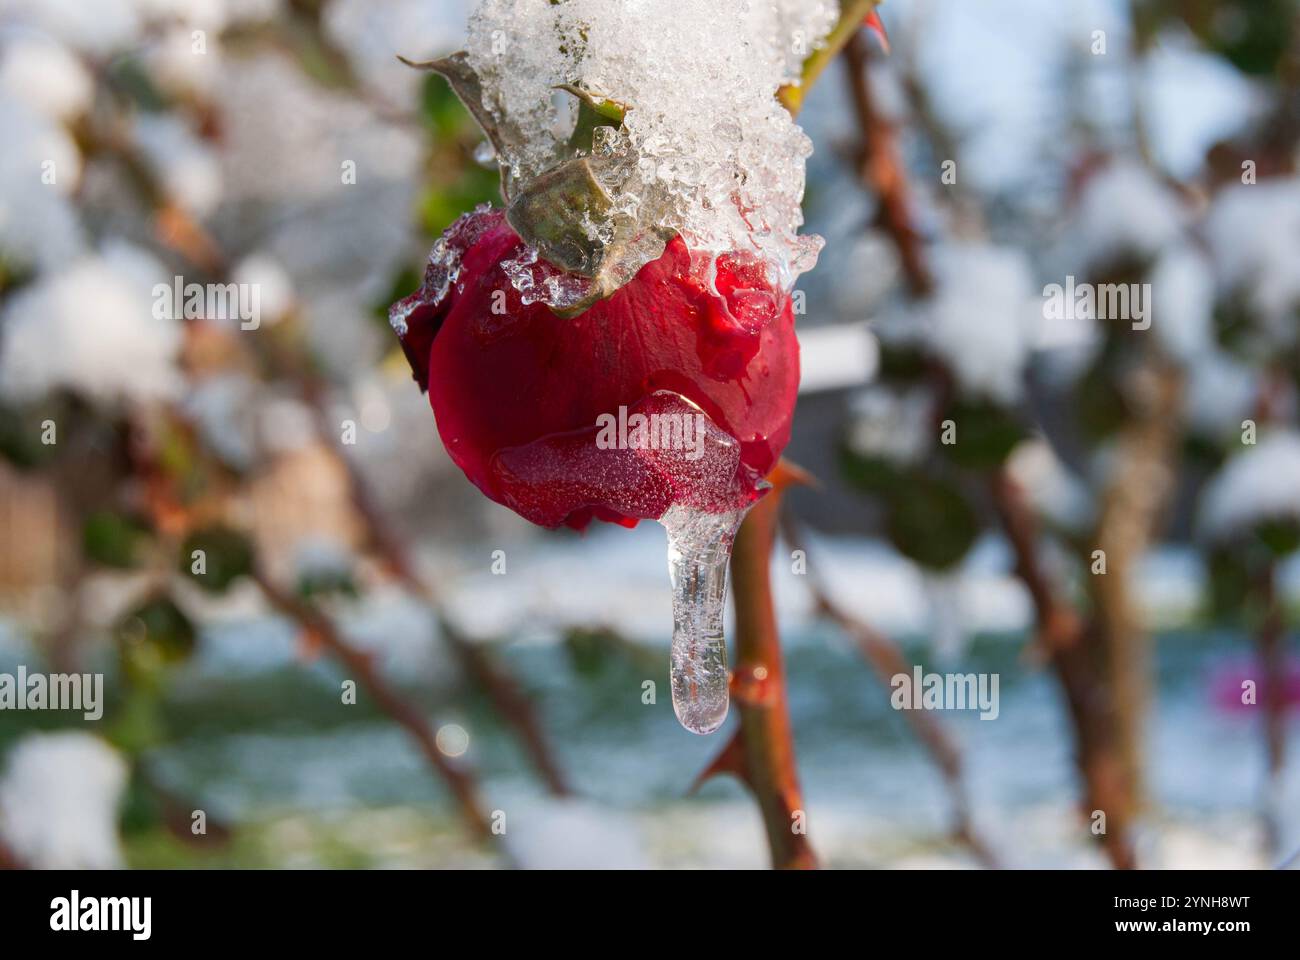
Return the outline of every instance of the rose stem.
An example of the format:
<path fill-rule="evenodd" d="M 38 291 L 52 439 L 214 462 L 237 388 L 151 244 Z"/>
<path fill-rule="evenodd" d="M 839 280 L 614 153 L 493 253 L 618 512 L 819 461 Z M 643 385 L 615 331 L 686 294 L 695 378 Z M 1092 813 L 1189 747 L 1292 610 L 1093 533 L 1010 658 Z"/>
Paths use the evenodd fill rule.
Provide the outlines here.
<path fill-rule="evenodd" d="M 750 510 L 737 535 L 731 561 L 736 647 L 731 693 L 740 719 L 740 728 L 720 754 L 696 779 L 695 788 L 715 774 L 730 773 L 748 785 L 760 808 L 774 869 L 814 869 L 819 864 L 806 834 L 807 821 L 798 780 L 781 649 L 771 589 L 770 562 L 776 536 L 781 499 L 787 486 L 802 481 L 804 473 L 782 461 L 768 478 L 774 488 Z"/>

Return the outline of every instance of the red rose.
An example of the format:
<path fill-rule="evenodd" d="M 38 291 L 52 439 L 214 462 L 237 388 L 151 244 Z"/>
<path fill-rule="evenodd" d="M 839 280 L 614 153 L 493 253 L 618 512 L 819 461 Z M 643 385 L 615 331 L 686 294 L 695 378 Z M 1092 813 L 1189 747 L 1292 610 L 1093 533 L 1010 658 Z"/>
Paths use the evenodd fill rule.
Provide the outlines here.
<path fill-rule="evenodd" d="M 544 303 L 525 303 L 502 264 L 521 259 L 526 247 L 500 211 L 481 210 L 460 219 L 436 245 L 420 291 L 394 305 L 391 313 L 416 379 L 428 392 L 441 437 L 451 457 L 480 490 L 538 525 L 583 528 L 594 518 L 631 526 L 641 519 L 657 519 L 674 503 L 719 513 L 751 502 L 788 441 L 799 375 L 793 311 L 788 297 L 770 284 L 763 263 L 737 256 L 719 257 L 712 289 L 706 275 L 708 258 L 693 256 L 680 237 L 616 293 L 572 319 L 560 319 Z M 648 435 L 630 428 L 639 413 L 661 429 Z"/>

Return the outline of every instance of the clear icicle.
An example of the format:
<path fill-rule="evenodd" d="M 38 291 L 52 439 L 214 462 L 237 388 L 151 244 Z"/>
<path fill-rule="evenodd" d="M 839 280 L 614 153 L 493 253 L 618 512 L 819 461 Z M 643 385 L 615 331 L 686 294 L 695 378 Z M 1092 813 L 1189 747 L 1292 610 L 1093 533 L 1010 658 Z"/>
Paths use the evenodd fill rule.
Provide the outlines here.
<path fill-rule="evenodd" d="M 678 504 L 669 509 L 659 520 L 668 533 L 668 564 L 673 596 L 673 630 L 670 673 L 673 704 L 678 719 L 687 730 L 700 735 L 712 733 L 722 725 L 728 712 L 728 669 L 723 625 L 725 609 L 728 564 L 736 532 L 745 513 L 741 510 L 716 515 Z"/>

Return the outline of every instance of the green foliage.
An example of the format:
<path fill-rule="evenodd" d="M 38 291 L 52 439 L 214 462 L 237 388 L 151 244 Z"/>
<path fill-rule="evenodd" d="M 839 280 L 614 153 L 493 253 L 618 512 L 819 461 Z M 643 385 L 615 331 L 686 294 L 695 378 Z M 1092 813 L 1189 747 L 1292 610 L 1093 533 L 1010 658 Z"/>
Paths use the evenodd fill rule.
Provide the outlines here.
<path fill-rule="evenodd" d="M 133 767 L 127 790 L 120 809 L 119 823 L 124 835 L 132 835 L 163 824 L 163 811 L 157 793 L 150 785 L 137 764 Z"/>
<path fill-rule="evenodd" d="M 564 648 L 575 674 L 589 678 L 595 677 L 605 672 L 615 658 L 620 639 L 613 631 L 603 628 L 593 628 L 574 626 L 567 630 L 563 638 Z"/>
<path fill-rule="evenodd" d="M 950 403 L 944 416 L 957 424 L 958 443 L 940 446 L 941 451 L 956 465 L 973 470 L 992 470 L 1000 466 L 1015 448 L 1027 435 L 1027 431 L 1015 416 L 1000 406 L 990 402 L 959 399 Z"/>
<path fill-rule="evenodd" d="M 184 543 L 179 560 L 181 572 L 212 593 L 224 593 L 237 578 L 253 573 L 254 567 L 254 551 L 250 540 L 242 533 L 224 526 L 213 526 L 193 533 Z M 202 563 L 201 572 L 195 572 L 195 565 Z"/>
<path fill-rule="evenodd" d="M 1297 13 L 1294 0 L 1200 0 L 1191 4 L 1184 1 L 1181 5 L 1184 18 L 1210 49 L 1223 56 L 1244 73 L 1256 76 L 1266 76 L 1275 74 L 1292 41 Z"/>
<path fill-rule="evenodd" d="M 421 93 L 420 111 L 421 116 L 437 139 L 452 140 L 462 135 L 467 127 L 477 129 L 469 112 L 454 93 L 449 82 L 440 74 L 431 72 L 424 75 Z"/>
<path fill-rule="evenodd" d="M 39 411 L 29 407 L 21 408 L 0 404 L 0 457 L 16 468 L 22 470 L 33 470 L 53 460 L 59 450 L 56 444 L 44 444 L 41 438 L 43 430 L 42 422 L 47 419 L 54 419 L 56 423 L 64 422 L 50 411 Z"/>
<path fill-rule="evenodd" d="M 166 593 L 159 593 L 149 598 L 119 622 L 115 632 L 124 659 L 129 665 L 137 664 L 149 670 L 183 661 L 193 653 L 197 640 L 197 631 L 192 621 Z"/>
<path fill-rule="evenodd" d="M 1300 525 L 1293 519 L 1269 519 L 1261 522 L 1255 527 L 1254 534 L 1275 557 L 1285 558 L 1300 548 Z"/>
<path fill-rule="evenodd" d="M 1098 362 L 1079 380 L 1076 397 L 1076 407 L 1079 426 L 1085 438 L 1093 443 L 1100 443 L 1118 432 L 1128 418 L 1128 406 L 1113 374 L 1104 362 Z"/>
<path fill-rule="evenodd" d="M 159 699 L 158 682 L 154 680 L 150 686 L 134 685 L 129 689 L 114 716 L 113 723 L 108 732 L 108 739 L 116 747 L 131 756 L 138 756 L 165 743 L 168 737 Z"/>
<path fill-rule="evenodd" d="M 885 497 L 888 514 L 886 532 L 892 543 L 905 555 L 925 568 L 940 570 L 951 569 L 964 558 L 979 536 L 982 527 L 976 511 L 960 491 L 941 480 L 921 474 L 912 476 L 906 486 L 894 489 Z"/>
<path fill-rule="evenodd" d="M 1211 615 L 1217 620 L 1229 621 L 1239 617 L 1249 600 L 1252 584 L 1252 576 L 1244 551 L 1231 548 L 1218 548 L 1208 553 L 1207 566 L 1209 577 L 1209 603 Z"/>
<path fill-rule="evenodd" d="M 839 462 L 841 474 L 850 485 L 868 494 L 887 494 L 906 486 L 911 473 L 882 458 L 865 456 L 842 445 L 839 452 Z"/>
<path fill-rule="evenodd" d="M 425 231 L 432 235 L 440 235 L 465 212 L 485 203 L 491 204 L 499 202 L 500 192 L 500 181 L 499 174 L 475 163 L 466 165 L 456 180 L 449 184 L 434 185 L 426 188 L 419 201 L 419 214 L 421 225 Z"/>
<path fill-rule="evenodd" d="M 303 574 L 298 580 L 297 591 L 302 598 L 308 600 L 331 596 L 357 599 L 361 594 L 352 570 L 323 570 Z"/>
<path fill-rule="evenodd" d="M 108 510 L 100 510 L 88 517 L 83 529 L 83 548 L 86 556 L 93 562 L 115 569 L 131 569 L 141 562 L 145 548 L 150 538 L 150 531 L 147 525 L 139 518 Z"/>
<path fill-rule="evenodd" d="M 933 365 L 923 352 L 910 345 L 882 343 L 880 347 L 879 366 L 879 379 L 886 382 L 914 383 L 924 378 Z"/>
<path fill-rule="evenodd" d="M 168 108 L 167 99 L 154 82 L 149 72 L 139 58 L 129 56 L 115 60 L 108 69 L 108 79 L 115 91 L 137 107 L 150 112 L 161 112 Z"/>

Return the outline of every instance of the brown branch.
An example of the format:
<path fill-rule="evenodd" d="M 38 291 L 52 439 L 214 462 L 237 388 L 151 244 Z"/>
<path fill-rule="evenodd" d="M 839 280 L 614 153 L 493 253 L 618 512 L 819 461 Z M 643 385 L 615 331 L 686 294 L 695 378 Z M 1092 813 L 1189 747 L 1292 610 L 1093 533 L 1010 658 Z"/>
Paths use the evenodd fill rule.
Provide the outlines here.
<path fill-rule="evenodd" d="M 1131 418 L 1119 434 L 1113 470 L 1102 493 L 1100 514 L 1094 537 L 1095 548 L 1104 552 L 1106 573 L 1088 577 L 1088 587 L 1094 603 L 1094 628 L 1109 708 L 1114 718 L 1120 780 L 1115 806 L 1104 807 L 1110 824 L 1127 830 L 1140 814 L 1144 801 L 1141 762 L 1145 705 L 1149 699 L 1149 642 L 1134 587 L 1137 567 L 1157 533 L 1175 478 L 1183 378 L 1177 369 L 1151 350 L 1129 385 Z"/>
<path fill-rule="evenodd" d="M 26 865 L 21 862 L 17 856 L 4 843 L 0 838 L 0 871 L 27 869 Z"/>
<path fill-rule="evenodd" d="M 845 46 L 845 63 L 850 96 L 863 136 L 859 166 L 860 179 L 879 197 L 881 225 L 894 240 L 911 295 L 919 299 L 927 296 L 933 291 L 934 281 L 924 255 L 923 237 L 914 229 L 909 187 L 895 124 L 883 115 L 871 85 L 868 64 L 871 54 L 870 44 L 858 33 Z"/>
<path fill-rule="evenodd" d="M 992 500 L 1015 557 L 1015 572 L 1030 595 L 1038 628 L 1037 647 L 1048 658 L 1079 643 L 1083 630 L 1082 620 L 1072 605 L 1062 598 L 1060 591 L 1042 564 L 1038 549 L 1038 525 L 1032 509 L 1026 501 L 1021 487 L 1004 466 L 990 478 Z"/>
<path fill-rule="evenodd" d="M 442 634 L 471 678 L 482 690 L 498 713 L 515 733 L 550 792 L 557 796 L 569 796 L 571 791 L 531 702 L 517 683 L 483 646 L 466 637 L 446 616 L 433 587 L 418 571 L 405 541 L 397 532 L 378 503 L 365 477 L 351 460 L 339 449 L 326 413 L 322 388 L 313 379 L 305 382 L 304 393 L 316 415 L 318 434 L 346 472 L 353 505 L 366 526 L 372 544 L 394 577 L 434 612 Z"/>
<path fill-rule="evenodd" d="M 482 808 L 475 779 L 466 769 L 451 762 L 438 747 L 433 733 L 423 714 L 392 689 L 377 669 L 371 656 L 349 644 L 331 620 L 312 606 L 277 586 L 262 571 L 256 571 L 254 579 L 271 605 L 294 622 L 338 660 L 357 678 L 380 708 L 412 736 L 430 765 L 449 787 L 463 815 L 477 836 L 483 839 L 491 839 L 492 833 L 488 817 Z"/>
<path fill-rule="evenodd" d="M 1118 726 L 1099 654 L 1097 632 L 1086 629 L 1075 609 L 1061 598 L 1059 590 L 1043 569 L 1038 551 L 1038 523 L 1019 485 L 1004 468 L 991 479 L 992 498 L 1016 560 L 1016 572 L 1030 594 L 1038 627 L 1037 650 L 1049 660 L 1061 686 L 1075 736 L 1077 765 L 1084 789 L 1083 806 L 1085 817 L 1095 810 L 1108 811 L 1108 822 L 1099 842 L 1116 869 L 1130 869 L 1137 865 L 1128 818 L 1121 813 L 1129 807 L 1118 742 Z"/>
<path fill-rule="evenodd" d="M 732 681 L 732 694 L 740 719 L 740 729 L 719 758 L 706 769 L 700 780 L 720 771 L 736 774 L 748 785 L 760 807 L 774 869 L 814 869 L 819 864 L 806 834 L 806 816 L 799 787 L 782 657 L 770 582 L 770 564 L 783 492 L 802 472 L 787 468 L 783 460 L 769 478 L 775 487 L 750 510 L 736 538 L 731 564 L 732 587 L 736 616 L 736 660 Z"/>
<path fill-rule="evenodd" d="M 1031 595 L 1038 629 L 1038 646 L 1049 658 L 1064 692 L 1076 738 L 1077 760 L 1084 785 L 1086 811 L 1105 810 L 1108 826 L 1100 841 L 1116 868 L 1135 867 L 1131 830 L 1140 794 L 1137 746 L 1143 671 L 1131 669 L 1130 658 L 1122 654 L 1141 648 L 1140 633 L 1122 625 L 1134 623 L 1119 612 L 1130 607 L 1127 570 L 1102 579 L 1109 599 L 1098 604 L 1104 612 L 1101 622 L 1086 630 L 1077 612 L 1065 601 L 1038 556 L 1036 520 L 1010 476 L 1003 470 L 991 478 L 993 502 L 1016 557 L 1016 574 Z M 880 114 L 867 70 L 870 48 L 859 38 L 845 49 L 851 96 L 864 137 L 861 171 L 863 182 L 881 197 L 881 227 L 891 236 L 899 254 L 910 295 L 919 300 L 933 292 L 934 282 L 919 234 L 912 225 L 907 179 L 894 125 Z M 1155 523 L 1148 515 L 1157 512 L 1158 502 L 1141 510 L 1119 510 L 1101 529 L 1112 532 Z M 1148 452 L 1166 450 L 1171 440 L 1147 422 L 1136 445 L 1149 444 Z M 1123 481 L 1111 487 L 1122 500 Z M 1172 410 L 1165 407 L 1170 425 L 1177 423 Z"/>
<path fill-rule="evenodd" d="M 945 727 L 933 714 L 917 710 L 904 711 L 905 717 L 941 772 L 952 802 L 954 817 L 954 836 L 968 847 L 982 864 L 995 869 L 1001 866 L 1000 860 L 980 835 L 973 824 L 965 783 L 962 752 Z M 885 688 L 889 690 L 893 676 L 910 673 L 911 667 L 894 641 L 870 624 L 851 614 L 835 602 L 817 568 L 809 561 L 807 579 L 817 614 L 835 625 L 853 640 L 861 654 Z M 782 534 L 788 546 L 809 556 L 806 543 L 793 514 L 786 510 L 781 519 Z"/>
<path fill-rule="evenodd" d="M 296 360 L 284 364 L 300 382 L 303 392 L 316 413 L 320 437 L 347 472 L 353 502 L 391 571 L 416 595 L 423 598 L 437 616 L 441 630 L 471 678 L 478 683 L 494 707 L 515 732 L 552 794 L 563 797 L 571 792 L 530 702 L 507 672 L 483 649 L 466 638 L 447 621 L 430 586 L 419 577 L 402 541 L 387 520 L 361 474 L 337 446 L 331 426 L 325 422 L 324 391 L 318 379 Z M 214 238 L 199 224 L 182 211 L 164 204 L 163 194 L 128 141 L 118 136 L 105 138 L 103 146 L 119 153 L 136 173 L 151 206 L 158 208 L 156 233 L 159 241 L 209 272 L 220 275 L 228 273 L 229 259 Z"/>
<path fill-rule="evenodd" d="M 1263 732 L 1267 761 L 1267 775 L 1260 806 L 1266 849 L 1270 856 L 1277 856 L 1281 848 L 1281 825 L 1278 821 L 1275 800 L 1280 790 L 1285 763 L 1287 742 L 1284 644 L 1285 634 L 1284 617 L 1276 582 L 1276 563 L 1271 561 L 1262 576 L 1259 590 L 1264 608 L 1264 617 L 1256 634 L 1256 640 L 1263 680 L 1259 686 L 1264 715 Z"/>

